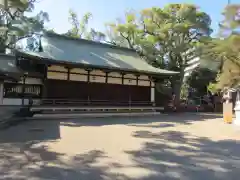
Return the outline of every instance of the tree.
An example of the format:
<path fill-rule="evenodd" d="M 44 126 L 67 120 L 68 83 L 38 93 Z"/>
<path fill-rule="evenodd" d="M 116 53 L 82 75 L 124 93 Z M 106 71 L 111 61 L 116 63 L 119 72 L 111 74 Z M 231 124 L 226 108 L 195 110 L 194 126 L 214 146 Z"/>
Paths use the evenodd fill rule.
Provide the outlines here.
<path fill-rule="evenodd" d="M 48 14 L 42 11 L 35 16 L 33 17 L 26 17 L 23 12 L 31 12 L 34 8 L 34 4 L 36 0 L 5 0 L 3 4 L 1 4 L 0 9 L 0 51 L 4 53 L 6 49 L 6 48 L 11 49 L 15 48 L 15 43 L 18 37 L 24 36 L 24 35 L 37 30 L 43 29 L 44 23 L 44 22 L 49 20 L 48 15 Z"/>
<path fill-rule="evenodd" d="M 188 61 L 199 55 L 197 47 L 206 37 L 207 39 L 212 31 L 210 27 L 211 21 L 210 17 L 205 13 L 200 11 L 196 6 L 189 4 L 171 4 L 161 8 L 153 7 L 153 8 L 141 10 L 140 15 L 133 12 L 127 13 L 124 22 L 118 22 L 110 24 L 109 26 L 111 30 L 118 38 L 113 38 L 113 44 L 123 45 L 136 50 L 139 54 L 155 67 L 178 71 L 180 72 L 179 76 L 175 76 L 174 78 L 170 79 L 172 87 L 176 95 L 176 99 L 179 100 L 181 87 L 183 82 L 184 72 Z"/>
<path fill-rule="evenodd" d="M 216 80 L 217 80 L 216 88 L 220 90 L 224 89 L 226 87 L 234 88 L 239 87 L 240 83 L 240 34 L 239 30 L 240 26 L 240 15 L 239 13 L 240 9 L 240 5 L 230 5 L 225 8 L 224 15 L 225 19 L 220 25 L 220 38 L 216 38 L 211 41 L 207 42 L 204 49 L 204 55 L 210 57 L 209 59 L 214 60 L 220 63 L 221 65 L 219 70 L 219 74 Z"/>
<path fill-rule="evenodd" d="M 105 34 L 101 32 L 94 30 L 96 29 L 91 28 L 88 31 L 88 26 L 89 22 L 92 17 L 92 14 L 89 12 L 88 12 L 83 16 L 81 20 L 79 20 L 77 13 L 70 9 L 69 12 L 69 21 L 72 27 L 71 28 L 65 35 L 76 38 L 82 38 L 95 41 L 101 41 L 105 39 Z"/>
<path fill-rule="evenodd" d="M 187 84 L 192 88 L 195 90 L 195 95 L 199 97 L 205 95 L 208 89 L 208 85 L 211 83 L 214 83 L 216 78 L 217 72 L 215 72 L 209 69 L 205 68 L 203 68 L 199 67 L 192 72 L 190 77 L 188 77 Z"/>

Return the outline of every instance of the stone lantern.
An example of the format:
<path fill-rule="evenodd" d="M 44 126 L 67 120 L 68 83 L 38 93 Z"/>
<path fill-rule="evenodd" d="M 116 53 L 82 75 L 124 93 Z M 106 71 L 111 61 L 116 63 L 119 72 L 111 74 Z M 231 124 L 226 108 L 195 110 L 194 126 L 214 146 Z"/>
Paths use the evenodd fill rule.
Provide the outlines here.
<path fill-rule="evenodd" d="M 224 100 L 223 105 L 223 116 L 224 122 L 228 123 L 232 123 L 233 114 L 233 110 L 232 95 L 232 90 L 226 88 L 224 89 L 223 100 Z"/>

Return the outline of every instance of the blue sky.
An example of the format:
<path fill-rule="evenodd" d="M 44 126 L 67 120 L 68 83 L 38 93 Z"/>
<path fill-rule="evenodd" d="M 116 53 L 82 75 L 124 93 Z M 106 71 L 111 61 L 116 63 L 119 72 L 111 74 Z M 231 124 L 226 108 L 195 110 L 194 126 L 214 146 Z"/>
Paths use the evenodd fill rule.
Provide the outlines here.
<path fill-rule="evenodd" d="M 212 27 L 216 32 L 218 28 L 218 24 L 222 19 L 221 13 L 227 3 L 227 0 L 41 0 L 36 4 L 35 11 L 34 10 L 33 15 L 41 10 L 48 12 L 50 17 L 50 22 L 45 25 L 49 28 L 53 28 L 57 33 L 63 33 L 67 31 L 70 27 L 68 20 L 68 10 L 71 8 L 78 13 L 79 17 L 80 17 L 87 12 L 92 12 L 93 16 L 89 25 L 89 26 L 101 31 L 105 31 L 105 23 L 114 21 L 116 18 L 123 17 L 125 12 L 132 9 L 138 11 L 142 9 L 147 8 L 154 6 L 162 7 L 168 3 L 193 3 L 197 5 L 203 11 L 207 12 L 211 16 L 212 20 Z M 240 3 L 240 0 L 231 0 L 231 3 Z"/>

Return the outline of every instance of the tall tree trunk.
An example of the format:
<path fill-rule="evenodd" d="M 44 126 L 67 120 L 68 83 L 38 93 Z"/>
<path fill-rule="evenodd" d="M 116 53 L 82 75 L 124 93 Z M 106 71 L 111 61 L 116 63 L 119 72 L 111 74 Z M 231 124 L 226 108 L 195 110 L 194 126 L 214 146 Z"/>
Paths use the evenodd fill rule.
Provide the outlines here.
<path fill-rule="evenodd" d="M 179 73 L 180 79 L 176 82 L 175 83 L 174 87 L 175 101 L 176 105 L 179 105 L 180 101 L 180 97 L 183 83 L 184 75 L 184 70 L 185 69 L 181 70 L 180 75 Z"/>
<path fill-rule="evenodd" d="M 8 0 L 4 0 L 4 9 L 7 10 L 8 6 Z"/>
<path fill-rule="evenodd" d="M 173 78 L 171 82 L 172 89 L 174 94 L 175 94 L 175 104 L 178 105 L 180 101 L 180 96 L 183 83 L 184 77 L 185 71 L 184 73 L 185 68 L 186 60 L 185 58 L 180 55 L 182 54 L 175 54 L 175 56 L 176 57 L 172 56 L 169 57 L 174 58 L 176 59 L 174 60 L 172 59 L 172 61 L 176 63 L 175 66 L 175 67 L 179 66 L 176 64 L 180 64 L 179 70 L 179 74 L 177 78 Z"/>

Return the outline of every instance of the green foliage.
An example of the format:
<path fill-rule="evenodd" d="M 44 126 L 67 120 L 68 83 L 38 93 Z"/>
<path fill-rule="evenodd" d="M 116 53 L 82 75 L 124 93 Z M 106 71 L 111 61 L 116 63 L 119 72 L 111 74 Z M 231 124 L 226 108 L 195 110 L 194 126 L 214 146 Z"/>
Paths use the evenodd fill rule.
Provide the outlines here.
<path fill-rule="evenodd" d="M 213 94 L 217 92 L 218 92 L 217 84 L 215 83 L 211 83 L 207 86 L 207 90 L 211 92 Z"/>
<path fill-rule="evenodd" d="M 91 12 L 90 14 L 89 12 L 84 15 L 80 21 L 79 19 L 76 12 L 74 12 L 71 8 L 69 11 L 69 22 L 71 23 L 72 27 L 68 32 L 67 35 L 72 37 L 79 38 L 83 38 L 81 37 L 86 36 L 87 30 L 87 26 L 89 21 L 92 16 Z"/>
<path fill-rule="evenodd" d="M 196 96 L 201 96 L 205 95 L 208 89 L 209 84 L 211 84 L 215 83 L 215 78 L 216 80 L 217 73 L 206 68 L 198 68 L 194 70 L 189 78 L 188 77 L 187 83 L 191 88 L 195 89 L 196 93 L 195 92 Z"/>
<path fill-rule="evenodd" d="M 89 12 L 85 14 L 84 15 L 81 19 L 80 21 L 77 14 L 77 13 L 70 9 L 69 12 L 69 21 L 72 26 L 71 29 L 65 34 L 68 36 L 76 38 L 82 38 L 95 41 L 101 41 L 105 39 L 105 34 L 101 32 L 97 31 L 96 30 L 92 28 L 88 29 L 88 25 L 91 18 L 92 18 L 92 14 Z"/>
<path fill-rule="evenodd" d="M 13 49 L 15 45 L 15 43 L 18 37 L 23 36 L 29 33 L 30 32 L 42 30 L 44 27 L 44 23 L 45 21 L 49 21 L 49 18 L 47 13 L 42 11 L 35 16 L 33 17 L 28 17 L 24 15 L 24 12 L 31 12 L 34 8 L 34 6 L 35 0 L 5 0 L 3 4 L 1 4 L 0 9 L 0 51 L 4 53 L 6 48 Z"/>
<path fill-rule="evenodd" d="M 239 30 L 240 26 L 240 20 L 239 22 L 240 16 L 239 12 L 240 10 L 240 5 L 231 5 L 226 7 L 224 13 L 225 17 L 224 21 L 220 24 L 220 32 L 221 38 L 217 38 L 212 40 L 205 44 L 204 50 L 204 54 L 213 60 L 218 61 L 220 65 L 221 63 L 219 75 L 217 81 L 216 88 L 221 90 L 225 88 L 225 87 L 229 87 L 233 88 L 235 87 L 239 87 L 240 83 L 240 34 Z"/>
<path fill-rule="evenodd" d="M 138 14 L 132 12 L 130 13 L 126 13 L 125 20 L 122 22 L 111 23 L 108 27 L 114 35 L 108 38 L 116 45 L 123 45 L 136 50 L 139 54 L 155 67 L 178 71 L 180 72 L 179 77 L 175 77 L 171 79 L 171 83 L 177 97 L 180 97 L 180 89 L 183 83 L 184 71 L 188 61 L 199 55 L 198 52 L 198 44 L 203 42 L 209 36 L 212 31 L 210 28 L 211 19 L 206 13 L 200 11 L 197 7 L 191 4 L 170 4 L 162 8 L 155 7 L 148 9 L 144 9 Z"/>

